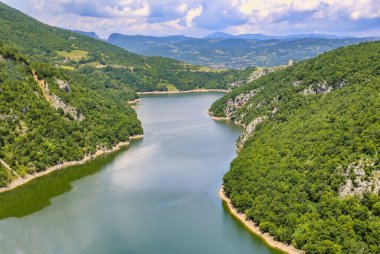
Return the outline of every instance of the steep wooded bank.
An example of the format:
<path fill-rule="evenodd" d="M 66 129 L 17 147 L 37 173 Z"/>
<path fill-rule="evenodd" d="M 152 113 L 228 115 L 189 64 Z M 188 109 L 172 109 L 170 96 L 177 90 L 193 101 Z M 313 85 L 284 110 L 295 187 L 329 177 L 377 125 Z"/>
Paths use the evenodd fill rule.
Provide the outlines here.
<path fill-rule="evenodd" d="M 224 189 L 236 208 L 258 224 L 263 232 L 268 232 L 281 242 L 292 244 L 308 253 L 380 253 L 380 155 L 380 42 L 374 42 L 345 47 L 324 54 L 314 59 L 298 63 L 283 70 L 277 71 L 236 89 L 213 104 L 209 112 L 218 117 L 228 117 L 244 125 L 246 130 L 238 144 L 240 151 L 237 157 L 231 164 L 231 169 L 224 177 Z"/>
<path fill-rule="evenodd" d="M 112 96 L 104 96 L 96 91 L 89 89 L 87 83 L 83 83 L 81 78 L 65 70 L 60 70 L 43 80 L 36 76 L 32 64 L 29 60 L 12 49 L 0 47 L 0 148 L 0 157 L 1 161 L 0 170 L 0 186 L 4 186 L 12 180 L 24 175 L 45 170 L 48 167 L 68 161 L 80 160 L 86 155 L 94 154 L 97 149 L 107 149 L 121 142 L 127 141 L 130 136 L 137 135 L 142 133 L 141 125 L 134 110 L 126 103 L 127 95 L 124 99 L 122 93 L 118 94 L 116 101 Z"/>

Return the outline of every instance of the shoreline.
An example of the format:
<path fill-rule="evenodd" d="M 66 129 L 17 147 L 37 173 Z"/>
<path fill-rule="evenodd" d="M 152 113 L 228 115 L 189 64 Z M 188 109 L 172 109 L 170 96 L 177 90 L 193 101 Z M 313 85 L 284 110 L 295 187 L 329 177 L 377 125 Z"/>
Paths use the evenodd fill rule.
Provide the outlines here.
<path fill-rule="evenodd" d="M 251 232 L 256 235 L 262 238 L 265 242 L 265 243 L 271 247 L 279 250 L 289 254 L 304 254 L 304 252 L 298 249 L 291 245 L 287 245 L 281 242 L 277 241 L 271 236 L 267 233 L 262 233 L 259 228 L 260 227 L 256 226 L 254 222 L 250 220 L 247 220 L 246 216 L 244 213 L 240 213 L 234 208 L 230 199 L 225 195 L 223 187 L 223 185 L 220 189 L 219 194 L 220 198 L 227 204 L 229 211 L 232 215 L 242 223 L 243 223 L 246 228 Z"/>
<path fill-rule="evenodd" d="M 227 117 L 219 117 L 213 116 L 209 113 L 211 112 L 208 112 L 212 119 L 218 121 L 230 121 L 231 119 Z"/>
<path fill-rule="evenodd" d="M 141 99 L 139 98 L 126 102 L 129 104 L 135 104 L 141 101 Z"/>
<path fill-rule="evenodd" d="M 195 93 L 212 92 L 220 92 L 227 93 L 231 90 L 219 89 L 195 89 L 191 90 L 183 90 L 165 91 L 157 91 L 141 92 L 137 92 L 138 95 L 153 94 L 173 94 L 190 93 Z"/>
<path fill-rule="evenodd" d="M 72 166 L 82 165 L 102 155 L 114 152 L 122 148 L 130 145 L 130 140 L 141 139 L 145 136 L 143 134 L 139 135 L 130 136 L 128 141 L 120 142 L 111 148 L 106 150 L 101 149 L 97 150 L 94 154 L 85 156 L 82 160 L 64 162 L 47 168 L 43 171 L 27 175 L 23 177 L 16 179 L 12 181 L 5 187 L 0 187 L 0 193 L 6 192 L 14 189 L 32 180 L 48 174 L 55 171 Z"/>

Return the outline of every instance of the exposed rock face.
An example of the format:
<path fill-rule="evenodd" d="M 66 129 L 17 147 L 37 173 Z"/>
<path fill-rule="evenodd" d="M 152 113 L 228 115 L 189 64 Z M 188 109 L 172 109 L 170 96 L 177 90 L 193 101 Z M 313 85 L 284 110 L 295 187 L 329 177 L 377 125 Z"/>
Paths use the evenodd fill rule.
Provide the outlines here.
<path fill-rule="evenodd" d="M 0 57 L 0 63 L 6 62 L 5 61 L 5 60 L 3 56 L 1 54 Z"/>
<path fill-rule="evenodd" d="M 289 60 L 287 64 L 285 65 L 274 66 L 274 67 L 259 68 L 252 72 L 247 81 L 248 83 L 258 79 L 263 76 L 267 75 L 267 74 L 278 70 L 283 69 L 292 65 L 296 62 L 292 60 Z"/>
<path fill-rule="evenodd" d="M 244 131 L 242 135 L 241 135 L 237 144 L 236 147 L 238 150 L 242 148 L 249 137 L 252 135 L 256 128 L 258 124 L 259 124 L 268 118 L 267 116 L 261 116 L 256 118 L 246 126 Z"/>
<path fill-rule="evenodd" d="M 276 70 L 278 68 L 276 67 L 269 67 L 267 68 L 259 68 L 253 71 L 247 79 L 248 80 L 241 80 L 228 84 L 229 89 L 230 88 L 234 88 L 239 87 L 244 84 L 247 83 L 251 82 L 258 79 L 267 74 Z"/>
<path fill-rule="evenodd" d="M 350 85 L 344 80 L 340 82 L 339 82 L 336 87 L 339 89 L 343 88 L 343 86 Z"/>
<path fill-rule="evenodd" d="M 329 87 L 325 81 L 323 84 L 320 84 L 316 86 L 312 85 L 302 91 L 301 94 L 305 95 L 316 94 L 325 94 L 331 92 L 333 88 L 330 85 Z"/>
<path fill-rule="evenodd" d="M 271 72 L 271 68 L 259 68 L 252 72 L 247 81 L 248 83 L 258 79 L 263 76 Z"/>
<path fill-rule="evenodd" d="M 293 60 L 289 60 L 288 64 L 284 65 L 281 65 L 272 67 L 258 68 L 251 73 L 247 80 L 241 80 L 233 82 L 229 84 L 228 85 L 229 88 L 234 88 L 239 87 L 244 84 L 247 83 L 251 82 L 260 78 L 268 74 L 277 70 L 283 69 L 294 64 L 295 63 Z"/>
<path fill-rule="evenodd" d="M 33 76 L 35 80 L 41 88 L 45 99 L 48 102 L 56 109 L 62 109 L 65 114 L 69 114 L 74 120 L 81 121 L 85 119 L 84 115 L 78 110 L 70 105 L 66 104 L 63 100 L 54 94 L 51 94 L 50 92 L 48 83 L 43 80 L 39 80 L 34 70 L 33 71 Z M 56 81 L 61 89 L 63 89 L 67 92 L 70 91 L 70 87 L 68 83 L 64 81 L 60 80 L 56 78 Z"/>
<path fill-rule="evenodd" d="M 18 116 L 12 115 L 0 115 L 0 120 L 17 120 L 18 118 Z"/>
<path fill-rule="evenodd" d="M 242 80 L 238 80 L 240 81 L 236 81 L 228 84 L 227 86 L 230 88 L 235 88 L 239 87 L 244 84 L 244 81 Z"/>
<path fill-rule="evenodd" d="M 271 113 L 271 117 L 272 117 L 277 113 L 278 109 L 278 108 L 275 107 L 272 111 Z"/>
<path fill-rule="evenodd" d="M 83 121 L 85 118 L 77 109 L 67 104 L 61 99 L 57 96 L 53 94 L 51 95 L 49 95 L 50 101 L 53 107 L 58 110 L 60 108 L 65 112 L 63 113 L 67 113 L 72 116 L 74 120 Z"/>
<path fill-rule="evenodd" d="M 263 87 L 256 89 L 252 90 L 248 93 L 242 93 L 233 98 L 229 99 L 226 104 L 226 107 L 224 111 L 226 118 L 234 120 L 237 123 L 241 123 L 241 119 L 245 117 L 247 113 L 242 113 L 237 115 L 239 108 L 243 107 L 248 102 L 259 92 L 265 88 Z M 237 150 L 243 147 L 244 144 L 252 133 L 256 130 L 256 126 L 268 118 L 268 116 L 261 116 L 256 118 L 246 126 L 243 125 L 245 129 L 238 142 L 236 146 Z M 258 79 L 270 73 L 278 70 L 283 69 L 296 63 L 292 60 L 290 60 L 287 65 L 283 65 L 272 67 L 263 68 L 259 68 L 253 71 L 246 81 L 248 83 Z M 281 100 L 280 96 L 275 96 L 270 103 L 274 105 L 270 114 L 269 112 L 269 116 L 274 116 L 278 111 L 276 104 Z M 249 110 L 254 107 L 259 108 L 266 104 L 265 100 L 258 102 L 252 102 L 245 107 Z M 240 81 L 229 84 L 229 87 L 237 87 L 245 83 L 244 81 Z M 291 84 L 294 86 L 299 86 L 302 81 L 295 81 Z"/>
<path fill-rule="evenodd" d="M 60 89 L 64 90 L 67 94 L 68 93 L 70 92 L 70 86 L 68 82 L 63 80 L 61 80 L 57 78 L 55 79 Z"/>
<path fill-rule="evenodd" d="M 367 177 L 364 168 L 367 166 L 374 166 L 368 162 L 360 161 L 357 164 L 355 163 L 350 164 L 343 174 L 344 176 L 349 177 L 350 174 L 355 176 L 355 179 L 350 178 L 347 179 L 346 183 L 342 186 L 338 195 L 342 198 L 346 196 L 353 196 L 355 195 L 361 197 L 364 192 L 371 192 L 375 194 L 379 194 L 380 188 L 380 169 L 374 170 L 372 177 Z"/>
<path fill-rule="evenodd" d="M 260 90 L 257 89 L 255 89 L 251 91 L 247 94 L 242 93 L 237 96 L 236 97 L 229 100 L 228 99 L 226 110 L 225 108 L 225 113 L 226 117 L 231 118 L 231 119 L 235 118 L 235 114 L 238 109 L 244 105 Z"/>
<path fill-rule="evenodd" d="M 287 64 L 287 66 L 291 66 L 296 62 L 294 60 L 290 59 Z"/>
<path fill-rule="evenodd" d="M 297 87 L 301 84 L 301 81 L 297 80 L 292 82 L 292 86 Z"/>

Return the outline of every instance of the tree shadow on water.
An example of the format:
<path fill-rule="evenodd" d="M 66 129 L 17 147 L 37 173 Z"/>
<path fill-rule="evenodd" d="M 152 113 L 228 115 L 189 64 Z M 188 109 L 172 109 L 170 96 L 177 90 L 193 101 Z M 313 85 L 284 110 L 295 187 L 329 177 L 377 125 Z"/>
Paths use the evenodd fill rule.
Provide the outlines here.
<path fill-rule="evenodd" d="M 68 167 L 34 179 L 29 182 L 14 189 L 0 194 L 0 220 L 12 217 L 19 218 L 36 212 L 50 206 L 52 198 L 56 197 L 70 191 L 72 187 L 71 183 L 75 181 L 94 174 L 104 169 L 106 165 L 113 161 L 129 148 L 124 148 L 114 153 L 101 156 L 85 164 L 76 166 Z M 139 141 L 133 141 L 134 143 Z"/>

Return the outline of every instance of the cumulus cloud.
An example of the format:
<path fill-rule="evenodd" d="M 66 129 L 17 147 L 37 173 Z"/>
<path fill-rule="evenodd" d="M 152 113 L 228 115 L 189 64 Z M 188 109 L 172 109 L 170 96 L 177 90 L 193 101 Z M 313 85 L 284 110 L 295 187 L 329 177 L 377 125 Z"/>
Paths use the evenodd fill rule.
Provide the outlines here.
<path fill-rule="evenodd" d="M 129 34 L 147 34 L 162 35 L 179 33 L 194 36 L 200 36 L 216 31 L 221 31 L 235 33 L 258 33 L 275 34 L 308 33 L 314 32 L 336 34 L 363 35 L 380 35 L 380 0 L 278 0 L 274 1 L 264 0 L 131 0 L 9 0 L 2 1 L 21 10 L 44 22 L 57 26 L 79 29 L 96 32 L 104 37 L 113 32 Z"/>
<path fill-rule="evenodd" d="M 230 26 L 240 25 L 246 22 L 247 16 L 240 12 L 237 7 L 232 1 L 226 0 L 212 1 L 214 0 L 206 0 L 202 2 L 202 10 L 201 14 L 194 19 L 194 24 L 199 27 L 211 30 L 221 30 L 226 28 Z"/>

